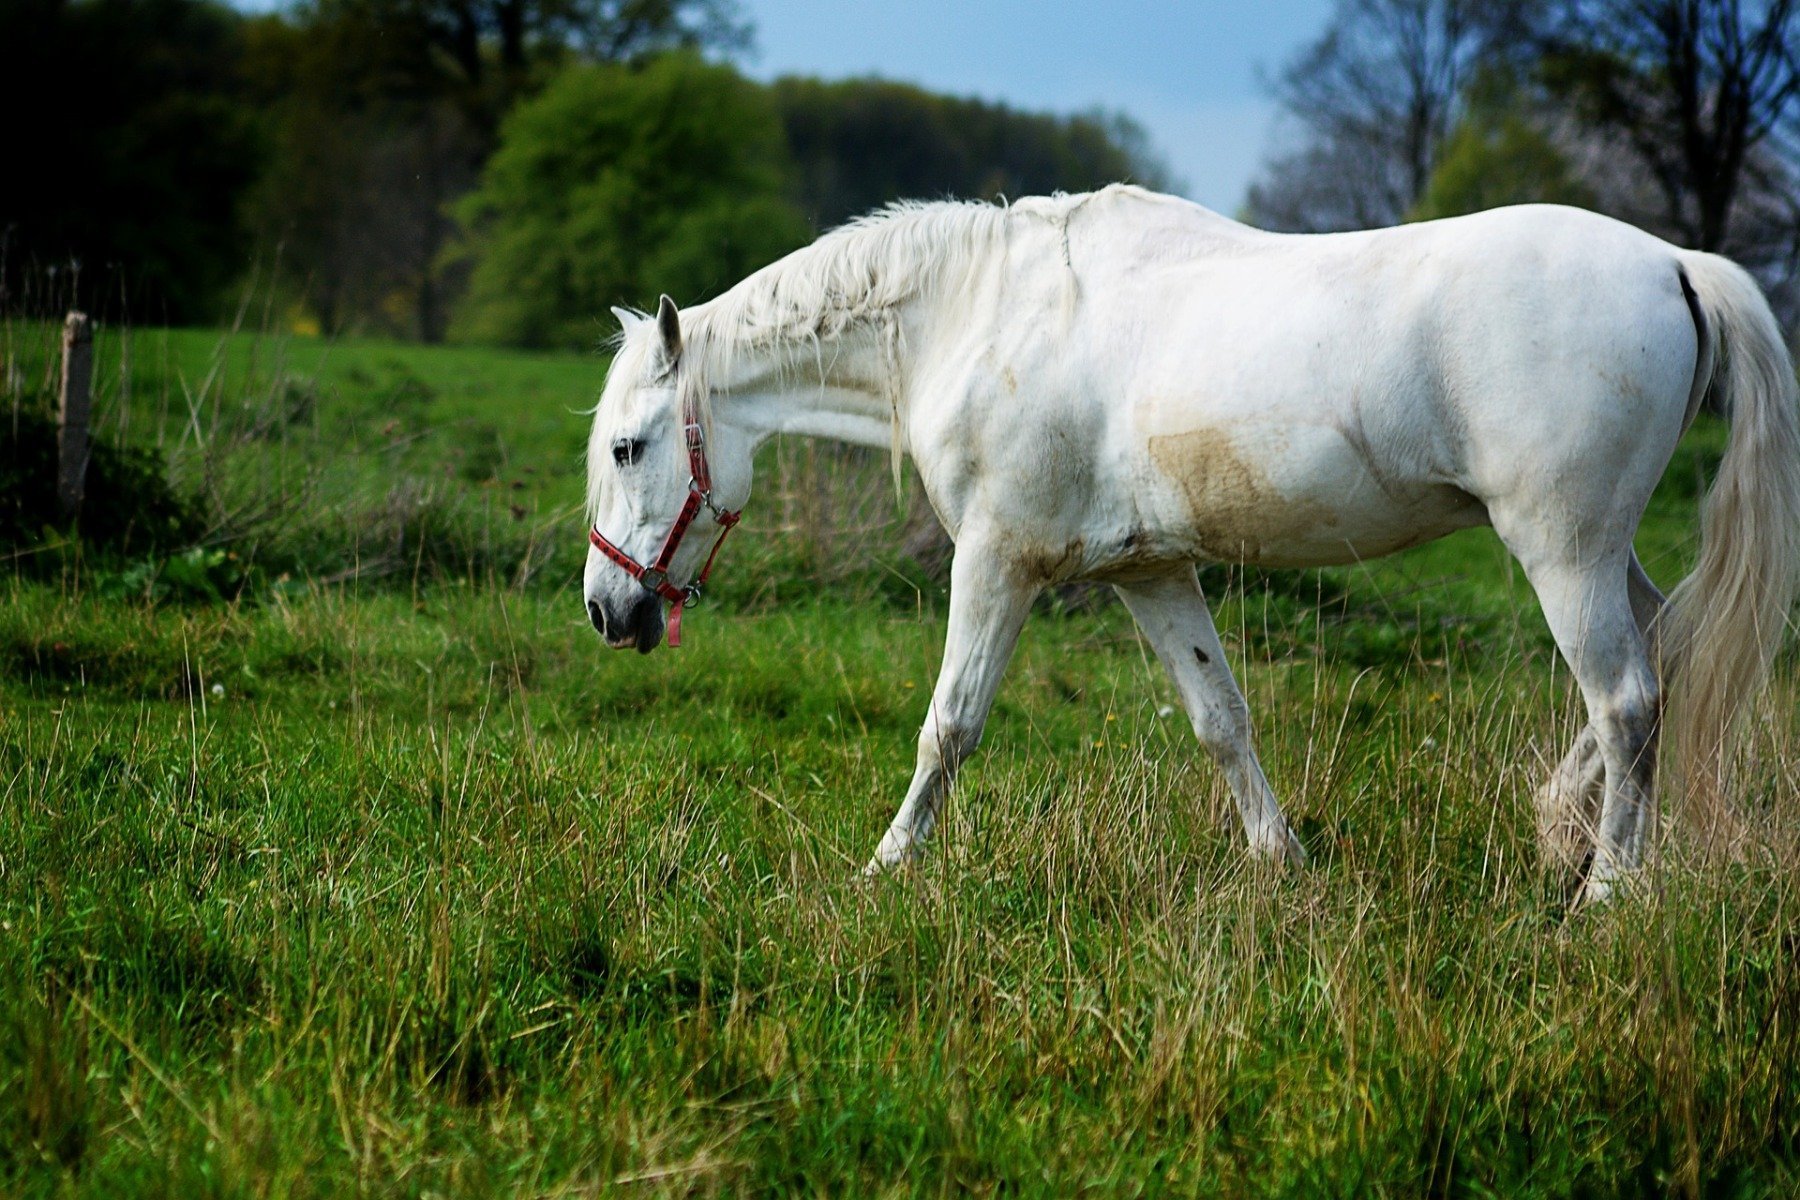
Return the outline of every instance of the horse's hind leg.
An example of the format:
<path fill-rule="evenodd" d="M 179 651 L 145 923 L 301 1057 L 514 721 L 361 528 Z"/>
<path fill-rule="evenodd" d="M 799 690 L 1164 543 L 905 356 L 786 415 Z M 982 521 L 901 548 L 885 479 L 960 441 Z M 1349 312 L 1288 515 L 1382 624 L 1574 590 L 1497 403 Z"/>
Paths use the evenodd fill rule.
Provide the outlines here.
<path fill-rule="evenodd" d="M 1591 723 L 1581 730 L 1566 755 L 1534 796 L 1540 844 L 1548 860 L 1571 872 L 1580 871 L 1591 850 L 1601 813 L 1606 767 Z M 1653 624 L 1666 602 L 1633 553 L 1628 563 L 1628 591 L 1634 622 L 1654 654 Z"/>
<path fill-rule="evenodd" d="M 1642 861 L 1642 837 L 1652 802 L 1660 700 L 1659 685 L 1627 591 L 1629 548 L 1586 558 L 1572 552 L 1546 552 L 1534 539 L 1514 540 L 1503 527 L 1499 530 L 1521 561 L 1539 597 L 1549 627 L 1582 692 L 1604 774 L 1602 799 L 1594 836 L 1593 857 L 1581 897 L 1589 902 L 1607 899 L 1616 881 L 1634 871 Z"/>
<path fill-rule="evenodd" d="M 1195 574 L 1190 567 L 1175 578 L 1115 587 L 1174 681 L 1196 734 L 1225 772 L 1253 852 L 1263 857 L 1299 863 L 1305 860 L 1303 850 L 1287 825 L 1254 751 L 1247 705 L 1233 678 Z"/>

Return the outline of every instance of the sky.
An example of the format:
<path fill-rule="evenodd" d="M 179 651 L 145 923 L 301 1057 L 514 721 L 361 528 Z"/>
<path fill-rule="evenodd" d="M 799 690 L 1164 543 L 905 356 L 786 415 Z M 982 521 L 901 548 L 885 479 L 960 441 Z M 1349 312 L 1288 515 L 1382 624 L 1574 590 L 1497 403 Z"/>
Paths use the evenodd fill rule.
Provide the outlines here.
<path fill-rule="evenodd" d="M 1067 114 L 1099 107 L 1123 112 L 1140 122 L 1191 198 L 1227 213 L 1234 212 L 1280 131 L 1266 81 L 1303 45 L 1323 31 L 1332 0 L 1249 0 L 1241 3 L 1116 0 L 739 0 L 756 29 L 757 53 L 744 66 L 759 79 L 797 72 L 831 78 L 869 74 L 920 84 L 930 89 Z"/>

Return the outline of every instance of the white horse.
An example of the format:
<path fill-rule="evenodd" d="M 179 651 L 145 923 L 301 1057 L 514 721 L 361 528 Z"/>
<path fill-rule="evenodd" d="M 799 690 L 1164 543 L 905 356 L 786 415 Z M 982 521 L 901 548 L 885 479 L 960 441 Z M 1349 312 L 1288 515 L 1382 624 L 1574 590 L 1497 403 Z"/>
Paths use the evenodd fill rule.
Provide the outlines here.
<path fill-rule="evenodd" d="M 1579 832 L 1590 860 L 1581 895 L 1601 900 L 1643 860 L 1666 678 L 1679 693 L 1666 720 L 1685 778 L 1716 778 L 1735 712 L 1757 685 L 1780 639 L 1800 568 L 1800 427 L 1793 362 L 1756 284 L 1728 260 L 1680 249 L 1614 220 L 1574 209 L 1532 205 L 1392 229 L 1321 236 L 1272 235 L 1183 201 L 1119 185 L 1096 193 L 991 204 L 901 204 L 833 232 L 681 314 L 665 296 L 654 319 L 617 310 L 625 330 L 594 418 L 588 457 L 588 509 L 596 534 L 583 581 L 589 616 L 611 647 L 655 648 L 667 598 L 678 612 L 713 537 L 680 538 L 704 507 L 727 521 L 750 499 L 753 451 L 777 431 L 849 441 L 913 456 L 929 500 L 955 543 L 945 654 L 920 737 L 912 783 L 869 868 L 906 861 L 929 833 L 959 765 L 977 744 L 1004 668 L 1036 594 L 1059 581 L 1088 578 L 1113 584 L 1172 677 L 1195 732 L 1223 769 L 1257 855 L 1303 859 L 1253 749 L 1249 719 L 1192 568 L 1200 559 L 1277 566 L 1340 564 L 1393 552 L 1469 526 L 1490 524 L 1522 565 L 1584 698 L 1590 723 L 1539 798 L 1541 827 Z M 1730 416 L 1730 443 L 1703 511 L 1700 565 L 1666 603 L 1633 554 L 1634 529 L 1682 433 L 1704 403 Z"/>

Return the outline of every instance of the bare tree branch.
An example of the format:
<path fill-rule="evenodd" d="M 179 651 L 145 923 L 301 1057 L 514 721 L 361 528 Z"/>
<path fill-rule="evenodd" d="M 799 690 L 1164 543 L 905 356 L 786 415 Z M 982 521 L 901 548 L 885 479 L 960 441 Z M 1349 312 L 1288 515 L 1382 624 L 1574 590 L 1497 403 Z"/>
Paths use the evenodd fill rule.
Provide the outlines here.
<path fill-rule="evenodd" d="M 1272 163 L 1252 191 L 1250 205 L 1257 220 L 1282 227 L 1319 231 L 1402 220 L 1421 197 L 1459 111 L 1461 94 L 1483 51 L 1495 48 L 1493 33 L 1520 6 L 1488 0 L 1340 0 L 1325 34 L 1290 63 L 1275 82 L 1275 95 L 1302 135 L 1300 149 Z"/>
<path fill-rule="evenodd" d="M 1800 4 L 1792 0 L 1562 0 L 1546 14 L 1536 38 L 1545 63 L 1545 79 L 1590 125 L 1621 135 L 1663 192 L 1664 219 L 1673 235 L 1705 250 L 1725 249 L 1749 164 L 1765 146 L 1780 158 L 1791 149 L 1772 139 L 1800 104 Z"/>

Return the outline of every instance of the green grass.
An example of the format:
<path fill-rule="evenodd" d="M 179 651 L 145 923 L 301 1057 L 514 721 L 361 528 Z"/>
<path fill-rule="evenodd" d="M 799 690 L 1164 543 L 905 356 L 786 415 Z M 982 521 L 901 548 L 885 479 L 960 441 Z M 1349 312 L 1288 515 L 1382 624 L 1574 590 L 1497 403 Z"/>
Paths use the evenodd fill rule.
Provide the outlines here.
<path fill-rule="evenodd" d="M 1792 1196 L 1800 1186 L 1800 728 L 1791 660 L 1757 712 L 1743 796 L 1765 850 L 1743 864 L 1705 870 L 1672 843 L 1646 895 L 1572 919 L 1534 847 L 1528 796 L 1577 721 L 1568 689 L 1524 587 L 1489 535 L 1466 534 L 1396 559 L 1223 594 L 1217 613 L 1250 700 L 1266 767 L 1314 858 L 1294 874 L 1252 870 L 1228 799 L 1121 608 L 1051 605 L 1029 626 L 988 731 L 926 863 L 868 886 L 854 878 L 902 795 L 944 631 L 940 591 L 899 571 L 882 463 L 788 449 L 773 452 L 719 606 L 692 614 L 680 652 L 606 653 L 586 625 L 563 558 L 523 580 L 493 569 L 255 580 L 234 603 L 176 604 L 105 593 L 79 572 L 0 583 L 0 1193 L 23 1195 L 1099 1194 L 1103 1195 Z M 439 440 L 396 463 L 373 438 L 330 464 L 347 501 L 443 463 L 456 447 L 438 420 L 492 422 L 506 463 L 534 461 L 542 536 L 576 543 L 581 395 L 599 376 L 589 360 L 293 343 L 286 368 L 396 357 L 434 389 L 418 421 Z M 1642 531 L 1645 560 L 1668 583 L 1691 548 L 1691 484 L 1675 472 Z M 342 367 L 273 381 L 319 388 L 321 430 L 374 423 L 389 400 Z M 224 466 L 265 453 L 315 481 L 327 433 L 236 440 Z M 842 476 L 862 516 L 822 532 L 805 512 L 813 473 Z M 569 427 L 510 422 L 508 406 L 532 378 Z M 445 503 L 458 511 L 493 489 L 452 470 Z M 878 566 L 844 577 L 844 547 L 868 543 Z M 203 360 L 216 335 L 166 335 Z M 1718 429 L 1703 429 L 1691 453 L 1717 453 Z"/>

